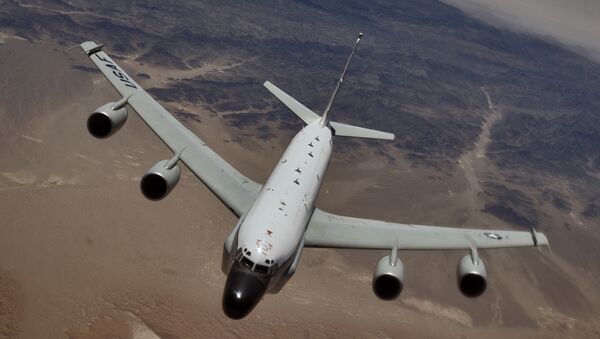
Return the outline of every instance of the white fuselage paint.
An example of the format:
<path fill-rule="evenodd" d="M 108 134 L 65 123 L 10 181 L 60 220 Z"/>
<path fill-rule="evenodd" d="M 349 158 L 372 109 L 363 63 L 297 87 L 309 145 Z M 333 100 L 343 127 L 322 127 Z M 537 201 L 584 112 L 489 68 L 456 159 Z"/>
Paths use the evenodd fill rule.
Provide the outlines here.
<path fill-rule="evenodd" d="M 252 262 L 268 267 L 265 261 L 270 260 L 279 265 L 289 260 L 297 251 L 305 232 L 314 208 L 314 204 L 330 160 L 332 149 L 332 134 L 330 129 L 322 125 L 320 120 L 316 120 L 301 130 L 292 140 L 239 227 L 237 247 L 232 249 L 232 253 L 241 248 L 246 248 L 252 253 L 248 256 Z"/>

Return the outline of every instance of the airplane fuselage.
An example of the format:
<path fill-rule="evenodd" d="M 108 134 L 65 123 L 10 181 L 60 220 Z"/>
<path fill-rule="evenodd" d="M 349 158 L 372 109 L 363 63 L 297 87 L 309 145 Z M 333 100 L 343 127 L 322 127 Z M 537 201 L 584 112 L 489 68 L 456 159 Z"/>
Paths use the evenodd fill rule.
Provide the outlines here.
<path fill-rule="evenodd" d="M 225 288 L 223 304 L 225 312 L 233 318 L 242 317 L 254 307 L 259 300 L 244 300 L 244 294 L 260 299 L 265 292 L 278 289 L 278 280 L 284 278 L 301 246 L 305 231 L 313 211 L 315 202 L 331 157 L 332 149 L 332 132 L 327 126 L 323 126 L 321 120 L 315 120 L 300 131 L 292 140 L 279 161 L 250 209 L 243 218 L 237 231 L 237 241 L 233 242 L 230 255 L 231 266 Z M 243 291 L 254 285 L 255 291 Z"/>
<path fill-rule="evenodd" d="M 478 253 L 478 248 L 495 248 L 533 246 L 548 246 L 548 240 L 543 234 L 535 231 L 494 231 L 487 229 L 467 229 L 395 223 L 336 215 L 314 207 L 332 152 L 332 135 L 387 140 L 394 140 L 394 134 L 332 121 L 329 113 L 362 36 L 360 32 L 323 115 L 319 115 L 268 81 L 262 85 L 307 125 L 291 141 L 264 186 L 245 176 L 229 164 L 171 115 L 130 77 L 93 41 L 84 42 L 80 46 L 122 97 L 119 101 L 106 103 L 90 114 L 87 123 L 90 134 L 99 139 L 107 138 L 118 131 L 127 119 L 126 105 L 131 106 L 151 129 L 175 154 L 169 159 L 159 161 L 145 173 L 140 182 L 140 190 L 149 199 L 155 201 L 165 198 L 180 180 L 181 172 L 178 162 L 182 162 L 240 219 L 224 242 L 222 268 L 227 277 L 223 294 L 223 310 L 229 318 L 240 319 L 248 315 L 266 293 L 278 293 L 294 273 L 304 247 L 375 249 L 389 250 L 389 254 L 380 259 L 375 268 L 372 285 L 374 293 L 383 300 L 393 300 L 402 290 L 404 275 L 403 265 L 397 255 L 398 249 L 446 250 L 459 249 L 470 251 L 459 262 L 457 269 L 457 282 L 462 293 L 469 297 L 481 295 L 487 287 L 486 269 Z"/>
<path fill-rule="evenodd" d="M 265 260 L 272 260 L 276 263 L 280 264 L 288 260 L 295 252 L 304 234 L 308 222 L 314 208 L 314 204 L 329 162 L 331 154 L 331 132 L 329 128 L 321 126 L 320 121 L 316 121 L 300 131 L 292 140 L 267 181 L 259 195 L 240 226 L 238 237 L 238 247 L 248 248 L 251 252 L 250 259 L 256 263 L 265 264 Z"/>

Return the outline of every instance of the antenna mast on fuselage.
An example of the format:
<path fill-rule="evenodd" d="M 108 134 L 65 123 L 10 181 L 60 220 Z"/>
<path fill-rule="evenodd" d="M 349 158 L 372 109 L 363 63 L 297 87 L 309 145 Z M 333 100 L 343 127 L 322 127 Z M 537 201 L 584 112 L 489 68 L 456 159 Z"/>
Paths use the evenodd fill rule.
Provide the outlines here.
<path fill-rule="evenodd" d="M 358 33 L 356 41 L 354 45 L 351 53 L 346 63 L 342 73 L 339 79 L 331 97 L 323 113 L 321 120 L 323 125 L 327 124 L 329 120 L 328 113 L 337 94 L 343 82 L 343 80 L 346 74 L 354 54 L 360 41 L 363 36 L 363 33 Z"/>

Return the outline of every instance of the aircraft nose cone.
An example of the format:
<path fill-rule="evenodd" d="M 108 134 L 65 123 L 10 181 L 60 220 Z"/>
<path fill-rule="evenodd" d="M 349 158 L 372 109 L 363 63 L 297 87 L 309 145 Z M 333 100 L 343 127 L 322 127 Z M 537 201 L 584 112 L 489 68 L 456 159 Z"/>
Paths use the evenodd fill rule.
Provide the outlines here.
<path fill-rule="evenodd" d="M 233 319 L 241 319 L 248 315 L 253 308 L 258 304 L 265 292 L 267 287 L 266 281 L 260 277 L 252 273 L 241 270 L 232 269 L 229 274 L 225 286 L 222 305 L 224 313 L 229 317 Z"/>

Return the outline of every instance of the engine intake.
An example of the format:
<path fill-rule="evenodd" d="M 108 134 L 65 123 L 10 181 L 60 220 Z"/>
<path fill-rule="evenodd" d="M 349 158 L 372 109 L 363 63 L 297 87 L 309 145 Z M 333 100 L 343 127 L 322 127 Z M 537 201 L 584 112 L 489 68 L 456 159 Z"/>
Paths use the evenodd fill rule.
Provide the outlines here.
<path fill-rule="evenodd" d="M 403 286 L 404 272 L 403 265 L 400 259 L 395 256 L 392 256 L 388 255 L 383 257 L 378 261 L 372 282 L 372 288 L 377 297 L 383 300 L 392 300 L 397 298 L 401 293 Z"/>
<path fill-rule="evenodd" d="M 463 295 L 471 298 L 475 298 L 481 295 L 485 292 L 487 285 L 487 275 L 484 263 L 481 258 L 477 257 L 475 263 L 470 254 L 461 258 L 457 267 L 457 280 L 459 289 Z"/>
<path fill-rule="evenodd" d="M 99 139 L 108 138 L 119 130 L 123 126 L 127 119 L 127 111 L 124 106 L 126 102 L 121 103 L 121 101 L 116 103 L 112 102 L 105 104 L 97 109 L 88 117 L 87 124 L 87 129 L 91 135 Z"/>
<path fill-rule="evenodd" d="M 162 160 L 155 164 L 142 178 L 140 184 L 140 188 L 144 196 L 149 200 L 156 201 L 163 199 L 169 194 L 176 185 L 180 179 L 181 171 L 177 164 L 170 165 L 171 160 Z"/>

